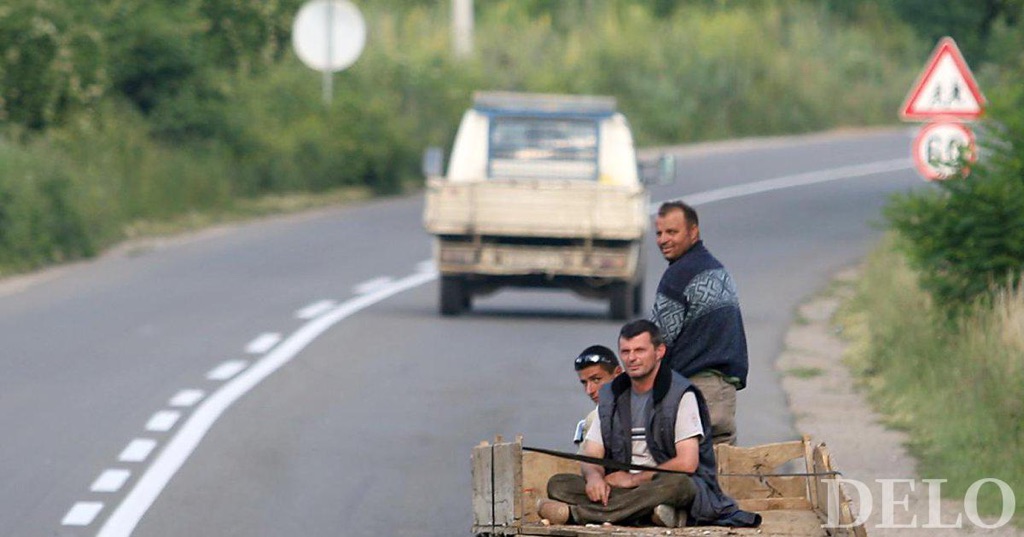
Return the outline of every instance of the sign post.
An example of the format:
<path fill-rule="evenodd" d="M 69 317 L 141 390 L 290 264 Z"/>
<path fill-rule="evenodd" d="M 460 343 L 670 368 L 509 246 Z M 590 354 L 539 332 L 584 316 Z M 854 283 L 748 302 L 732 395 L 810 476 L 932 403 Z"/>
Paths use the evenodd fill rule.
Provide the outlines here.
<path fill-rule="evenodd" d="M 324 104 L 330 106 L 333 93 L 333 73 L 345 69 L 353 64 L 361 54 L 365 44 L 366 36 L 365 22 L 358 8 L 347 0 L 310 0 L 301 7 L 293 23 L 292 41 L 296 54 L 307 66 L 323 73 L 322 82 Z"/>
<path fill-rule="evenodd" d="M 964 161 L 972 161 L 976 158 L 974 134 L 964 122 L 976 120 L 982 115 L 986 101 L 975 79 L 954 40 L 945 36 L 939 42 L 921 74 L 908 94 L 900 110 L 900 118 L 905 121 L 929 121 L 918 133 L 913 144 L 912 153 L 918 170 L 926 180 L 942 180 L 957 177 L 966 177 L 970 170 L 965 167 L 961 168 Z"/>

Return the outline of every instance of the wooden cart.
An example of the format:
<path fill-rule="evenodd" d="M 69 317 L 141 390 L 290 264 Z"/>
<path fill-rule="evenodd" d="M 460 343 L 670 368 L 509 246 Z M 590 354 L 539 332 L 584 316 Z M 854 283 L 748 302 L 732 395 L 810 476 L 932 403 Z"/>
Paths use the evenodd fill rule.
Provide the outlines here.
<path fill-rule="evenodd" d="M 627 537 L 679 535 L 702 536 L 734 535 L 743 536 L 837 536 L 864 537 L 866 533 L 862 525 L 844 528 L 853 522 L 850 503 L 840 487 L 829 487 L 825 480 L 836 478 L 829 451 L 823 443 L 812 447 L 809 437 L 796 441 L 747 447 L 716 446 L 720 484 L 726 493 L 737 500 L 742 509 L 761 513 L 763 521 L 759 528 L 732 528 L 705 526 L 672 529 L 660 527 L 634 527 L 599 525 L 551 525 L 541 520 L 536 511 L 537 500 L 545 497 L 546 483 L 556 473 L 579 473 L 579 463 L 568 459 L 523 450 L 522 437 L 507 443 L 499 437 L 494 443 L 483 442 L 472 451 L 473 515 L 473 534 L 480 536 L 521 535 L 526 536 L 606 536 Z M 840 527 L 825 528 L 830 507 Z M 780 473 L 804 473 L 813 475 L 771 475 Z"/>

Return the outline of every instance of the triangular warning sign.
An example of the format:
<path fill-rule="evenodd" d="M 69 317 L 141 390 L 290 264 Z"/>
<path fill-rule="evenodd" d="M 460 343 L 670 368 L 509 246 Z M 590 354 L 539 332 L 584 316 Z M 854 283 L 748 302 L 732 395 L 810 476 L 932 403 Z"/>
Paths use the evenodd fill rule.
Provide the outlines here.
<path fill-rule="evenodd" d="M 932 54 L 924 70 L 908 95 L 900 111 L 900 117 L 905 120 L 928 120 L 939 117 L 956 118 L 969 120 L 978 118 L 984 110 L 985 100 L 970 70 L 959 49 L 952 38 L 943 37 Z"/>

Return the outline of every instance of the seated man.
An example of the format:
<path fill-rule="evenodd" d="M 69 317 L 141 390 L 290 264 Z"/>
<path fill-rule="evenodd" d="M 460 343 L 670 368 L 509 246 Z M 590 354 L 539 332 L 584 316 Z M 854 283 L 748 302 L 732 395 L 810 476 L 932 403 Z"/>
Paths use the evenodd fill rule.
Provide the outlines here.
<path fill-rule="evenodd" d="M 601 345 L 594 345 L 585 349 L 575 358 L 574 366 L 580 382 L 588 396 L 597 404 L 599 389 L 623 372 L 618 360 L 613 350 Z M 574 443 L 582 447 L 582 443 L 597 416 L 596 406 L 577 426 L 574 438 Z"/>
<path fill-rule="evenodd" d="M 606 472 L 604 466 L 582 463 L 582 475 L 560 474 L 553 476 L 548 483 L 548 500 L 539 505 L 539 515 L 553 523 L 633 523 L 649 519 L 653 523 L 670 527 L 701 524 L 754 527 L 760 524 L 760 516 L 739 510 L 735 502 L 721 491 L 717 481 L 707 408 L 700 393 L 684 377 L 661 365 L 666 349 L 657 326 L 645 319 L 623 325 L 619 336 L 620 358 L 626 372 L 600 389 L 598 417 L 583 444 L 582 453 L 592 457 L 678 472 L 630 471 Z"/>

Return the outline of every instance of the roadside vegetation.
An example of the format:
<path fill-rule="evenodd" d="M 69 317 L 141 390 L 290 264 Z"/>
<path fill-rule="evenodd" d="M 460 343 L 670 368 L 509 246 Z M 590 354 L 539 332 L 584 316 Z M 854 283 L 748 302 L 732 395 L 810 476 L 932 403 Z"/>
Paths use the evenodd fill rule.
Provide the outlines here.
<path fill-rule="evenodd" d="M 477 89 L 609 94 L 615 96 L 633 124 L 640 145 L 812 131 L 840 126 L 892 123 L 900 99 L 930 45 L 889 11 L 872 6 L 836 9 L 810 0 L 751 2 L 631 0 L 496 0 L 477 3 L 474 55 L 463 59 L 452 57 L 449 2 L 410 0 L 358 1 L 368 25 L 368 44 L 354 67 L 336 75 L 332 107 L 321 103 L 320 75 L 304 67 L 290 51 L 291 20 L 302 0 L 109 0 L 72 4 L 55 0 L 9 0 L 0 9 L 0 274 L 93 255 L 133 233 L 206 223 L 248 213 L 254 199 L 282 200 L 280 210 L 295 204 L 287 200 L 401 193 L 418 186 L 420 153 L 427 145 L 449 145 L 461 114 Z"/>
<path fill-rule="evenodd" d="M 1016 491 L 1016 525 L 1024 525 L 1024 460 L 1019 447 L 1024 444 L 1024 151 L 1024 33 L 1012 23 L 1024 19 L 1024 8 L 1017 3 L 1014 17 L 993 23 L 987 35 L 974 35 L 975 47 L 987 47 L 989 62 L 982 68 L 983 84 L 990 106 L 981 126 L 979 159 L 967 179 L 952 180 L 894 198 L 885 211 L 892 233 L 868 260 L 856 298 L 847 306 L 842 323 L 854 342 L 849 358 L 875 403 L 892 425 L 910 431 L 912 452 L 917 456 L 922 478 L 948 479 L 942 494 L 960 500 L 973 483 L 984 478 L 999 478 Z M 997 518 L 1002 511 L 1002 497 L 995 485 L 986 485 L 979 499 L 981 512 Z"/>

